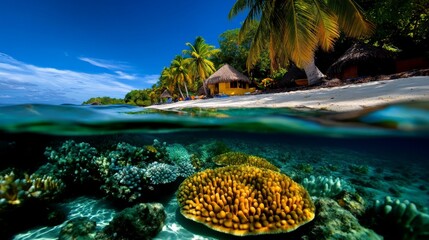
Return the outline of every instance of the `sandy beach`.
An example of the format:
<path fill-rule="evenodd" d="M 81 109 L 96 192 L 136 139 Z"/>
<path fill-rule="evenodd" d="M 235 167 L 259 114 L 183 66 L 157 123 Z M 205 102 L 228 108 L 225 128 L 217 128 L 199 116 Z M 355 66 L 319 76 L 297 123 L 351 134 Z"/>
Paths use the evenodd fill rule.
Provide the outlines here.
<path fill-rule="evenodd" d="M 294 108 L 306 108 L 327 110 L 341 112 L 357 110 L 398 102 L 404 102 L 424 100 L 429 101 L 429 76 L 417 76 L 416 77 L 404 78 L 348 85 L 337 87 L 308 90 L 285 92 L 279 93 L 236 96 L 198 100 L 184 101 L 167 104 L 149 106 L 148 108 L 161 109 L 204 108 L 220 108 L 224 107 L 237 108 L 256 108 L 260 107 L 275 108 L 281 108 L 285 107 Z"/>

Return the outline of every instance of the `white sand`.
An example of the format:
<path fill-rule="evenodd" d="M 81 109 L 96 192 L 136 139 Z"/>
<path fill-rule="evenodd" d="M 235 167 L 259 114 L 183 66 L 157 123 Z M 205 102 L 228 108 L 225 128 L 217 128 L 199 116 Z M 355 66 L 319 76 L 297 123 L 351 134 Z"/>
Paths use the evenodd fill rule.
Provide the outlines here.
<path fill-rule="evenodd" d="M 358 110 L 370 107 L 399 102 L 405 102 L 421 100 L 429 101 L 429 76 L 418 76 L 415 77 L 349 85 L 338 87 L 278 93 L 238 96 L 233 96 L 225 98 L 217 98 L 200 100 L 184 101 L 174 103 L 151 106 L 147 108 L 162 109 L 177 109 L 197 107 L 198 108 L 220 108 L 224 107 L 239 108 L 253 108 L 257 107 L 278 108 L 286 107 L 295 108 L 303 108 L 320 109 L 343 112 L 344 111 Z"/>

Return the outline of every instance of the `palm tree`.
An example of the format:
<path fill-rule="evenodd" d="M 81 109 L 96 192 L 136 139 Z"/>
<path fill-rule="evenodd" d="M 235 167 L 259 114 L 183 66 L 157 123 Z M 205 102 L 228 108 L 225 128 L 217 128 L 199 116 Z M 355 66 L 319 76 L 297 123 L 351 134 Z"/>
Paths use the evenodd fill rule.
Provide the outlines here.
<path fill-rule="evenodd" d="M 186 59 L 190 70 L 190 73 L 194 79 L 202 82 L 204 89 L 206 96 L 207 94 L 206 86 L 204 80 L 208 78 L 212 74 L 216 71 L 214 64 L 210 59 L 219 52 L 219 49 L 215 49 L 215 47 L 206 43 L 204 39 L 200 35 L 195 39 L 194 44 L 186 43 L 189 48 L 188 50 L 184 50 L 183 54 L 187 55 L 191 58 Z"/>
<path fill-rule="evenodd" d="M 185 99 L 181 90 L 180 85 L 183 84 L 185 88 L 186 93 L 186 97 L 190 98 L 189 97 L 188 89 L 187 87 L 187 83 L 191 84 L 192 83 L 190 75 L 189 76 L 188 66 L 185 60 L 182 56 L 178 55 L 173 59 L 171 63 L 171 67 L 170 67 L 172 71 L 174 82 L 178 85 L 180 93 L 183 99 Z"/>
<path fill-rule="evenodd" d="M 168 67 L 164 67 L 161 73 L 160 80 L 160 86 L 167 88 L 171 93 L 175 92 L 173 91 L 176 84 L 177 86 L 182 97 L 183 97 L 183 94 L 180 87 L 180 84 L 176 83 L 175 78 L 172 67 L 166 68 Z"/>
<path fill-rule="evenodd" d="M 250 49 L 246 64 L 249 69 L 256 63 L 263 48 L 268 42 L 271 61 L 284 66 L 291 60 L 299 67 L 304 68 L 310 85 L 319 82 L 324 76 L 315 65 L 314 60 L 314 56 L 315 50 L 319 47 L 323 50 L 327 51 L 332 50 L 335 42 L 342 30 L 348 37 L 359 37 L 371 34 L 375 27 L 365 18 L 362 9 L 352 0 L 271 0 L 267 1 L 261 0 L 237 0 L 229 14 L 229 18 L 235 17 L 238 13 L 248 8 L 249 12 L 240 30 L 239 40 L 243 37 L 255 20 L 260 20 L 259 25 Z"/>

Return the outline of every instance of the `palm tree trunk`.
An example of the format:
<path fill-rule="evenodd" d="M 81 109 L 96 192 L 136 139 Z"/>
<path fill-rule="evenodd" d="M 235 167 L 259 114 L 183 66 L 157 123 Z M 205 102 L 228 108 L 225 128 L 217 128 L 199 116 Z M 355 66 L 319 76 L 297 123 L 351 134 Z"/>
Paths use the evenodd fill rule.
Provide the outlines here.
<path fill-rule="evenodd" d="M 315 64 L 314 57 L 313 60 L 303 68 L 306 74 L 308 81 L 308 85 L 313 85 L 321 82 L 322 78 L 326 77 L 317 67 Z"/>
<path fill-rule="evenodd" d="M 179 92 L 183 100 L 185 99 L 185 98 L 178 82 L 178 86 Z"/>
<path fill-rule="evenodd" d="M 207 87 L 206 84 L 205 80 L 201 81 L 203 82 L 203 86 L 204 92 L 206 97 L 208 97 Z"/>
<path fill-rule="evenodd" d="M 186 97 L 189 98 L 189 95 L 187 85 L 185 81 L 184 84 L 186 93 Z"/>

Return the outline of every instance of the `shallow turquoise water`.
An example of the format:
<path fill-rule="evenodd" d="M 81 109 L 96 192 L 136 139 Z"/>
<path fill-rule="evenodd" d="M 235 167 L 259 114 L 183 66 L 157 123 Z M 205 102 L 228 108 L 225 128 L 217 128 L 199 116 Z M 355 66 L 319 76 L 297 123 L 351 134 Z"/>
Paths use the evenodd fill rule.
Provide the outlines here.
<path fill-rule="evenodd" d="M 204 168 L 212 166 L 209 158 L 211 153 L 204 152 L 212 143 L 219 142 L 231 151 L 237 151 L 266 158 L 283 172 L 299 183 L 313 176 L 318 176 L 338 178 L 344 181 L 345 190 L 359 193 L 369 203 L 392 196 L 399 201 L 407 200 L 415 203 L 421 213 L 426 213 L 429 206 L 429 102 L 416 102 L 416 103 L 392 105 L 360 112 L 346 113 L 285 109 L 183 109 L 167 111 L 160 111 L 122 105 L 115 106 L 33 105 L 0 105 L 0 174 L 6 174 L 13 169 L 31 174 L 48 162 L 45 152 L 47 147 L 58 147 L 68 140 L 87 143 L 100 152 L 118 143 L 125 143 L 138 147 L 153 145 L 155 139 L 161 142 L 166 142 L 167 146 L 183 147 L 190 156 L 196 156 L 206 164 Z M 183 179 L 178 178 L 164 195 L 149 199 L 164 204 L 168 215 L 166 224 L 157 239 L 180 239 L 192 237 L 196 239 L 212 239 L 229 237 L 208 230 L 208 235 L 194 226 L 201 226 L 180 216 L 174 192 Z M 20 222 L 12 223 L 8 222 L 8 226 L 15 229 L 16 239 L 54 239 L 53 235 L 58 234 L 60 227 L 46 228 L 38 226 L 19 227 Z M 67 196 L 55 199 L 54 203 L 62 204 L 71 199 L 91 195 L 88 191 L 71 187 Z M 91 197 L 100 199 L 105 197 L 102 192 Z M 360 223 L 371 227 L 362 216 Z M 377 233 L 383 236 L 383 229 L 374 229 Z M 104 226 L 107 220 L 100 220 L 99 226 Z M 45 236 L 40 227 L 47 229 Z M 164 186 L 154 185 L 160 188 Z M 280 235 L 280 239 L 286 236 Z"/>

